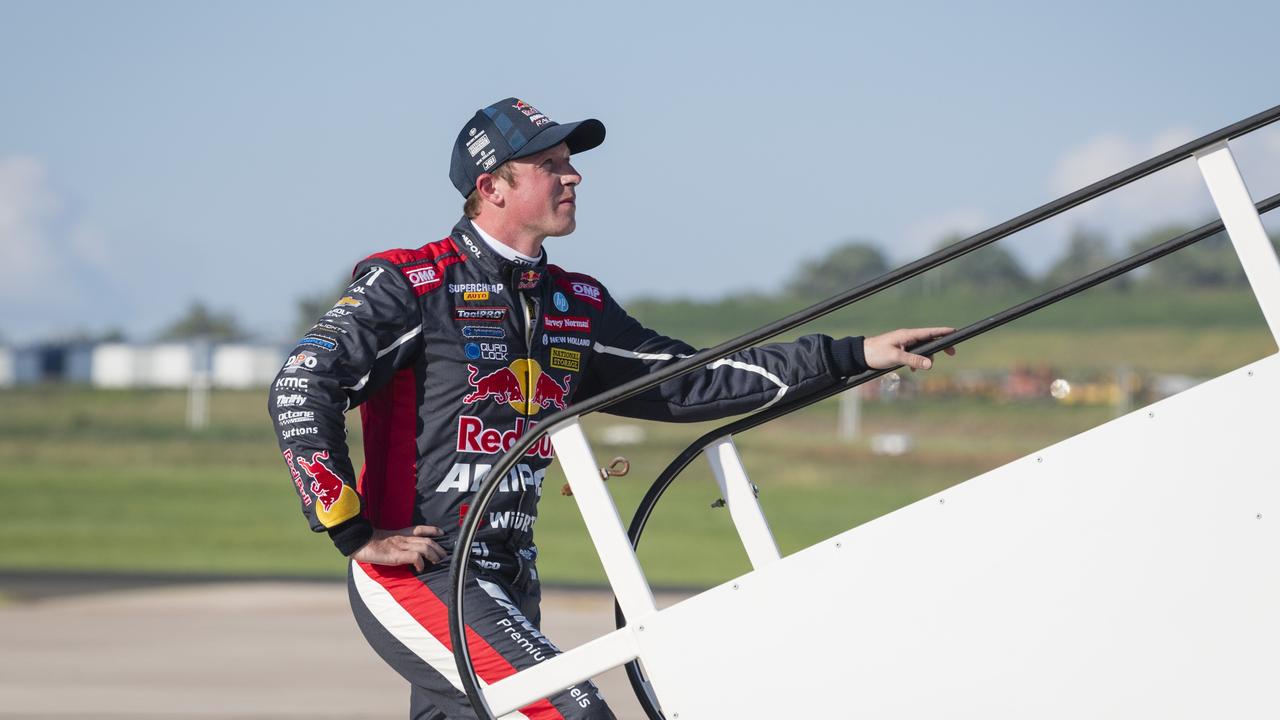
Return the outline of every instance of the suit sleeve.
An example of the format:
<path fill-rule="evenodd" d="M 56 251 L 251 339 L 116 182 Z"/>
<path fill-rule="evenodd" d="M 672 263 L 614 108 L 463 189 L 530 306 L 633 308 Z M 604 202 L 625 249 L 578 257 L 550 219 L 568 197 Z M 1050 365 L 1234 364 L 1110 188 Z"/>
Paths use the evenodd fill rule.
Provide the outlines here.
<path fill-rule="evenodd" d="M 269 409 L 282 453 L 311 529 L 328 533 L 343 555 L 349 555 L 370 539 L 373 527 L 361 513 L 363 502 L 357 491 L 354 472 L 346 441 L 345 411 L 360 404 L 421 352 L 421 314 L 415 295 L 400 272 L 385 262 L 367 261 L 356 268 L 353 281 L 344 294 L 299 341 L 273 383 L 269 399 Z"/>
<path fill-rule="evenodd" d="M 762 409 L 785 399 L 802 396 L 831 386 L 841 378 L 866 368 L 861 359 L 861 337 L 834 342 L 829 336 L 816 334 L 804 336 L 794 342 L 769 344 L 744 350 L 708 364 L 705 368 L 670 380 L 641 394 L 605 409 L 606 413 L 630 417 L 668 421 L 704 421 Z M 661 335 L 637 322 L 605 291 L 601 327 L 592 346 L 592 360 L 584 384 L 583 399 L 652 372 L 697 352 L 683 341 Z M 833 357 L 833 344 L 840 358 Z"/>

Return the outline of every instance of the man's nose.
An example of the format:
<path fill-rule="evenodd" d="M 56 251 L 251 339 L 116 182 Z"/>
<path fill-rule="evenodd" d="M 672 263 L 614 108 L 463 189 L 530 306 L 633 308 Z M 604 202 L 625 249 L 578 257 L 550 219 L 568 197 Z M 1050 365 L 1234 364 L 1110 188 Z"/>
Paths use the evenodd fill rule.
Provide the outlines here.
<path fill-rule="evenodd" d="M 562 175 L 562 184 L 567 185 L 575 186 L 581 183 L 582 178 L 579 172 L 570 165 L 564 175 Z"/>

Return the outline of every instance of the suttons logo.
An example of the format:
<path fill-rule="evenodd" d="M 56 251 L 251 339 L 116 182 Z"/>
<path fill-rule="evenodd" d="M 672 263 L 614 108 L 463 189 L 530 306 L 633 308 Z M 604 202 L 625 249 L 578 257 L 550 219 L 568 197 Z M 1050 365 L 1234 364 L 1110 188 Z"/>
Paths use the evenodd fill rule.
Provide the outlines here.
<path fill-rule="evenodd" d="M 474 390 L 463 398 L 463 402 L 468 405 L 487 400 L 509 405 L 521 414 L 535 415 L 544 409 L 564 409 L 569 401 L 571 376 L 565 378 L 563 385 L 544 372 L 536 359 L 517 359 L 507 367 L 500 368 L 483 376 L 479 376 L 479 369 L 472 365 L 468 365 L 468 382 Z"/>
<path fill-rule="evenodd" d="M 480 417 L 464 415 L 459 418 L 455 450 L 462 453 L 497 454 L 508 451 L 525 432 L 526 422 L 524 418 L 517 418 L 513 429 L 503 430 L 488 427 Z M 549 435 L 543 435 L 526 451 L 525 455 L 549 459 L 554 455 Z M 529 428 L 533 427 L 534 423 L 530 423 Z"/>
<path fill-rule="evenodd" d="M 360 501 L 355 491 L 344 483 L 323 461 L 329 460 L 329 451 L 320 451 L 312 454 L 311 460 L 299 457 L 294 458 L 294 462 L 311 480 L 309 489 L 319 503 L 316 512 L 317 517 L 325 527 L 333 527 L 353 517 L 360 512 Z"/>

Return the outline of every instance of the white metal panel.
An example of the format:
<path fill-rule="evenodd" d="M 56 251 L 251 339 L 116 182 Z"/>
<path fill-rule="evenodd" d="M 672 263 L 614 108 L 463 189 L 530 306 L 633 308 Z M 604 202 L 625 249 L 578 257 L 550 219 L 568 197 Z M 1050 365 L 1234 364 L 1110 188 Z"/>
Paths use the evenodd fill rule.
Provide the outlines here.
<path fill-rule="evenodd" d="M 150 346 L 141 350 L 141 375 L 138 379 L 140 386 L 150 387 L 183 388 L 187 387 L 192 379 L 195 366 L 195 357 L 191 344 L 167 343 Z"/>
<path fill-rule="evenodd" d="M 274 346 L 259 346 L 243 344 L 216 345 L 212 351 L 211 364 L 213 386 L 221 388 L 244 389 L 263 388 L 268 387 L 286 358 L 287 353 Z"/>
<path fill-rule="evenodd" d="M 715 478 L 749 558 L 753 568 L 759 568 L 779 559 L 780 554 L 752 485 L 742 464 L 740 456 L 731 437 L 725 437 L 714 442 L 705 451 Z"/>
<path fill-rule="evenodd" d="M 1196 159 L 1220 215 L 1274 338 L 1280 339 L 1280 264 L 1259 217 L 1250 194 L 1231 153 L 1228 143 L 1224 141 L 1197 154 Z"/>
<path fill-rule="evenodd" d="M 1155 718 L 1280 717 L 1280 695 L 1273 690 L 1280 664 L 1280 480 L 1273 448 L 1280 384 L 1280 356 L 1271 356 L 784 558 L 645 619 L 646 632 L 637 634 L 642 659 L 667 717 L 682 720 L 782 717 L 865 718 Z"/>

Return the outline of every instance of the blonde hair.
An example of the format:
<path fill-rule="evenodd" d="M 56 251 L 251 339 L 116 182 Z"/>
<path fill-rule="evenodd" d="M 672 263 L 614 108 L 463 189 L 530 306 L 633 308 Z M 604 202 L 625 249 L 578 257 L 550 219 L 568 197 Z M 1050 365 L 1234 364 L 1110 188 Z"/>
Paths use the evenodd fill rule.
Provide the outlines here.
<path fill-rule="evenodd" d="M 480 194 L 474 188 L 464 201 L 464 213 L 467 218 L 473 219 L 479 215 L 482 201 Z M 503 163 L 493 170 L 491 174 L 507 183 L 510 187 L 515 185 L 515 175 L 513 167 L 508 163 Z"/>

